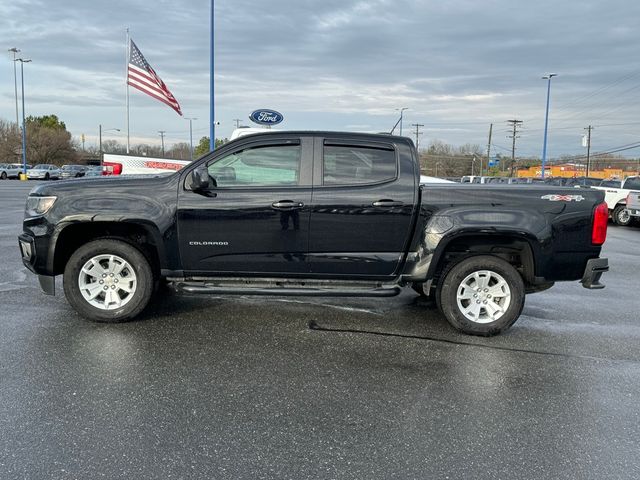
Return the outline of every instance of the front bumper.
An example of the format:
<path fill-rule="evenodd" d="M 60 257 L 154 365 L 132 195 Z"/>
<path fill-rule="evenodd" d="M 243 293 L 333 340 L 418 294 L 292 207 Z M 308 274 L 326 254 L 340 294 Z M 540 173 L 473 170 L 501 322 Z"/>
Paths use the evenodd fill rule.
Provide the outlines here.
<path fill-rule="evenodd" d="M 606 286 L 600 282 L 601 275 L 609 270 L 608 262 L 608 258 L 596 258 L 594 259 L 588 259 L 586 267 L 581 282 L 584 288 L 593 289 L 601 289 Z"/>
<path fill-rule="evenodd" d="M 628 208 L 627 210 L 632 217 L 640 217 L 640 209 L 632 208 Z"/>
<path fill-rule="evenodd" d="M 30 271 L 37 274 L 40 286 L 44 293 L 48 295 L 55 295 L 55 276 L 43 275 L 37 273 L 37 268 L 36 264 L 37 260 L 37 247 L 34 238 L 26 234 L 22 234 L 18 237 L 18 241 L 23 263 Z"/>

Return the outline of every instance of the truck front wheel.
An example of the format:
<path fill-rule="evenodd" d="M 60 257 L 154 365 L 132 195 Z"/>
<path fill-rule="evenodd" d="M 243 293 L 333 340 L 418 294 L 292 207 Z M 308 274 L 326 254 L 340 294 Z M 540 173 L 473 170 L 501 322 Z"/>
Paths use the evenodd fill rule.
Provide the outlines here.
<path fill-rule="evenodd" d="M 448 321 L 454 328 L 467 334 L 485 336 L 495 335 L 509 328 L 519 317 L 524 306 L 525 294 L 524 282 L 516 269 L 503 259 L 488 255 L 482 255 L 467 258 L 450 266 L 444 272 L 436 294 L 439 307 Z"/>
<path fill-rule="evenodd" d="M 137 315 L 146 307 L 153 293 L 154 281 L 153 272 L 148 261 L 140 251 L 128 243 L 113 239 L 99 239 L 84 245 L 74 252 L 66 265 L 64 273 L 64 289 L 67 300 L 83 317 L 100 322 L 121 322 L 131 319 Z"/>

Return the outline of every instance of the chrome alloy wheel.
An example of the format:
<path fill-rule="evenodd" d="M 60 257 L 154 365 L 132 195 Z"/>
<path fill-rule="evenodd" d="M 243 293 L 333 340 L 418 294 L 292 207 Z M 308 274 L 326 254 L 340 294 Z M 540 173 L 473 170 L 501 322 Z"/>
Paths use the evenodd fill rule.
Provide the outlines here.
<path fill-rule="evenodd" d="M 456 298 L 458 307 L 461 313 L 469 320 L 476 323 L 490 323 L 495 321 L 502 317 L 508 308 L 511 302 L 511 292 L 506 280 L 502 276 L 495 272 L 488 270 L 479 270 L 468 275 L 458 286 Z"/>
<path fill-rule="evenodd" d="M 617 215 L 617 219 L 616 219 L 620 225 L 626 225 L 630 223 L 631 217 L 630 213 L 628 212 L 630 211 L 625 208 L 624 207 Z"/>
<path fill-rule="evenodd" d="M 112 310 L 123 307 L 132 299 L 136 290 L 137 282 L 134 270 L 128 262 L 119 256 L 107 254 L 95 256 L 86 262 L 80 272 L 78 279 L 78 287 L 84 299 L 94 307 L 103 310 Z"/>

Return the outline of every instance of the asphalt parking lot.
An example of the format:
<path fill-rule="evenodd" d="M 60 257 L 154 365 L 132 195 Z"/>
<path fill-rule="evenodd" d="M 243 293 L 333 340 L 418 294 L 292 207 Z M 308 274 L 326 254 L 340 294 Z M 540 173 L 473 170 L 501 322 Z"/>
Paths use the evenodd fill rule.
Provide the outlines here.
<path fill-rule="evenodd" d="M 605 290 L 588 292 L 576 283 L 557 284 L 552 290 L 529 296 L 522 317 L 509 332 L 494 338 L 467 337 L 454 332 L 439 313 L 410 290 L 393 299 L 320 299 L 248 297 L 214 298 L 166 296 L 150 307 L 138 321 L 116 325 L 94 324 L 81 319 L 66 303 L 59 284 L 56 298 L 41 295 L 36 279 L 21 264 L 17 243 L 26 194 L 34 183 L 0 181 L 0 437 L 0 479 L 262 478 L 295 479 L 451 478 L 554 479 L 640 478 L 640 229 L 611 227 L 603 255 L 609 257 L 611 270 L 604 278 Z"/>

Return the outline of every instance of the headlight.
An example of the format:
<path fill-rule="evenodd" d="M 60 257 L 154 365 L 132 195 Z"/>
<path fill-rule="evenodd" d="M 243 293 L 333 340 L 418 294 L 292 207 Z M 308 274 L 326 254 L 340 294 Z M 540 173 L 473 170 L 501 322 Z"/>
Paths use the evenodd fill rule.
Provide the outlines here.
<path fill-rule="evenodd" d="M 58 197 L 52 196 L 45 196 L 41 197 L 37 196 L 29 196 L 27 199 L 25 212 L 28 217 L 43 215 L 52 207 L 57 198 Z"/>

